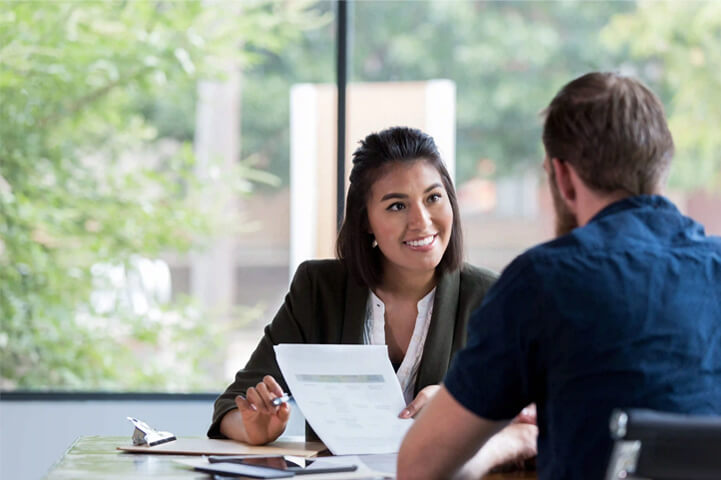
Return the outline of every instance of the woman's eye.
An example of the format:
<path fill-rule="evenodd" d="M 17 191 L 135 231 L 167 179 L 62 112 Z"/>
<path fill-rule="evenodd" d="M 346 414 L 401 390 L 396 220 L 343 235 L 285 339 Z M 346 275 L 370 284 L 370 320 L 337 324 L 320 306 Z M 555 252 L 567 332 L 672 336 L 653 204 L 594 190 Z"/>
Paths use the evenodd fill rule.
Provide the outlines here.
<path fill-rule="evenodd" d="M 442 197 L 439 193 L 432 193 L 428 198 L 428 202 L 433 203 L 440 201 Z"/>
<path fill-rule="evenodd" d="M 401 210 L 405 208 L 405 206 L 403 203 L 399 202 L 395 202 L 387 207 L 387 210 L 392 211 L 397 211 Z"/>

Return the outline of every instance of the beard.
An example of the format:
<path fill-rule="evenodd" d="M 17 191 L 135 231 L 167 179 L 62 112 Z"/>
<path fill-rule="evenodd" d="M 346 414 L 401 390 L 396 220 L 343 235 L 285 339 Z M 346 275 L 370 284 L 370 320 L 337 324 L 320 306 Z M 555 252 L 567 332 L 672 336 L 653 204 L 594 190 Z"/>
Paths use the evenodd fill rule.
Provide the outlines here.
<path fill-rule="evenodd" d="M 550 168 L 549 184 L 553 201 L 555 216 L 555 229 L 556 237 L 560 237 L 569 233 L 578 226 L 578 222 L 575 216 L 567 206 L 563 200 L 558 189 L 553 168 Z"/>

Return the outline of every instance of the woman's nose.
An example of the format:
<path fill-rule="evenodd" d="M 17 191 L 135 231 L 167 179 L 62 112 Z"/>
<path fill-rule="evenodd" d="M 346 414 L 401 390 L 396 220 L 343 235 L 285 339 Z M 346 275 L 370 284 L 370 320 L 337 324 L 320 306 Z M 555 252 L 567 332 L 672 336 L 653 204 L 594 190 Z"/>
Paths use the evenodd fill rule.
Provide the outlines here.
<path fill-rule="evenodd" d="M 410 208 L 409 223 L 409 227 L 416 229 L 423 229 L 430 224 L 430 214 L 427 209 L 423 206 L 414 206 Z"/>

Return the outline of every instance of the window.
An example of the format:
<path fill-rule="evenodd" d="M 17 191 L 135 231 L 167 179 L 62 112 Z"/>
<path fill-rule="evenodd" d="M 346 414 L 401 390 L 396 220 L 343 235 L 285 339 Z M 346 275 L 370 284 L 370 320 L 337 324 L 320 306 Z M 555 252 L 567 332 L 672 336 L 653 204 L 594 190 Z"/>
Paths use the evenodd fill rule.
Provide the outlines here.
<path fill-rule="evenodd" d="M 715 213 L 721 210 L 721 141 L 715 133 L 721 126 L 721 116 L 718 73 L 721 63 L 715 46 L 721 39 L 719 31 L 720 6 L 713 2 L 521 2 L 366 1 L 354 3 L 352 81 L 364 86 L 445 80 L 455 86 L 455 142 L 447 142 L 447 132 L 438 139 L 434 116 L 445 114 L 431 108 L 433 115 L 419 115 L 413 120 L 436 137 L 442 150 L 446 141 L 446 161 L 454 165 L 465 238 L 467 261 L 499 271 L 525 249 L 553 236 L 553 209 L 542 165 L 544 154 L 540 138 L 542 122 L 539 114 L 563 84 L 588 70 L 617 71 L 638 77 L 659 94 L 665 105 L 677 149 L 667 194 L 688 214 L 705 224 L 709 233 L 721 234 L 721 218 Z M 349 95 L 350 125 L 369 102 L 353 102 L 352 89 Z"/>
<path fill-rule="evenodd" d="M 330 2 L 247 2 L 78 2 L 12 3 L 0 12 L 0 158 L 0 314 L 1 386 L 4 390 L 219 391 L 250 353 L 265 323 L 280 301 L 288 284 L 290 91 L 294 83 L 334 81 L 334 4 Z"/>
<path fill-rule="evenodd" d="M 0 368 L 2 390 L 219 391 L 245 362 L 284 297 L 291 272 L 302 258 L 332 256 L 335 233 L 335 1 L 253 2 L 80 2 L 11 3 L 0 14 Z M 369 132 L 397 124 L 415 125 L 433 134 L 456 177 L 469 262 L 499 270 L 523 250 L 552 236 L 553 213 L 543 173 L 539 114 L 562 84 L 588 70 L 613 70 L 638 76 L 662 97 L 678 148 L 667 193 L 683 211 L 705 224 L 709 233 L 721 234 L 721 108 L 721 56 L 721 4 L 710 2 L 511 2 L 431 1 L 360 1 L 351 3 L 352 50 L 348 94 L 347 158 Z"/>

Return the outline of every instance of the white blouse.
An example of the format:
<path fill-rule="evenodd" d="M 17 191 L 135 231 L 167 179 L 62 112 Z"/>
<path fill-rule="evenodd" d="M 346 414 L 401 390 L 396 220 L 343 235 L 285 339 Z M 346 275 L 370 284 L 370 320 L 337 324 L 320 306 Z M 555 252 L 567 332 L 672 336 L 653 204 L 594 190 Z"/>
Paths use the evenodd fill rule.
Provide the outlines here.
<path fill-rule="evenodd" d="M 409 346 L 401 364 L 396 373 L 403 392 L 404 398 L 407 404 L 413 400 L 417 376 L 430 323 L 433 309 L 435 293 L 435 288 L 417 303 L 417 309 L 418 313 Z M 377 345 L 385 345 L 385 306 L 383 302 L 374 292 L 370 291 L 367 303 L 363 338 L 364 344 Z"/>

